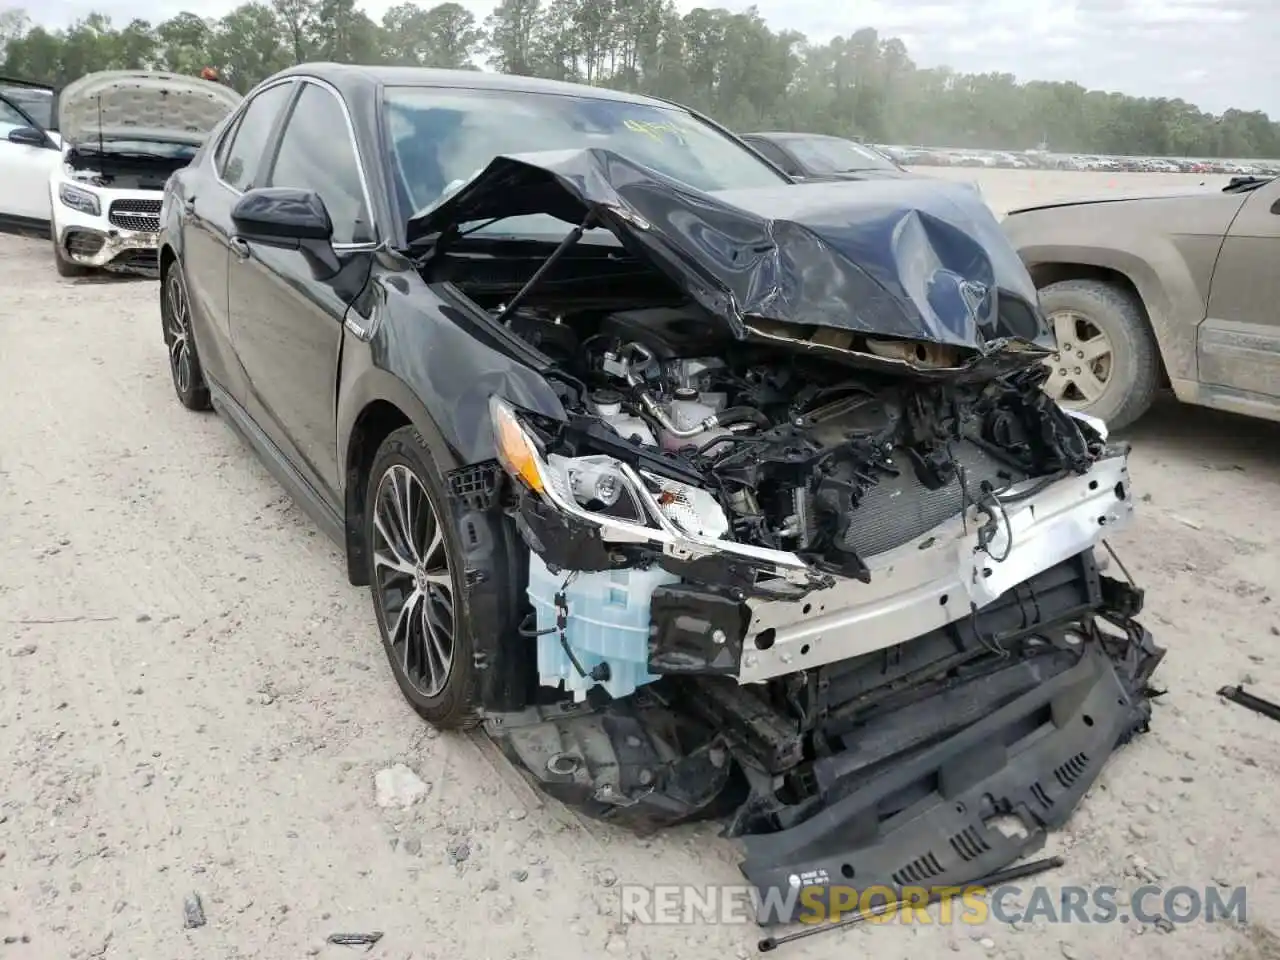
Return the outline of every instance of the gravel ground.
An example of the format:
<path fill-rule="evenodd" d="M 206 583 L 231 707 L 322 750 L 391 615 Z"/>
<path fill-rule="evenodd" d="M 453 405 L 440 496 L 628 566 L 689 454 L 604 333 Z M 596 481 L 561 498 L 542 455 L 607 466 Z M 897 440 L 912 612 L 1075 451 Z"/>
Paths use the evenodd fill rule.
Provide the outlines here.
<path fill-rule="evenodd" d="M 617 902 L 621 883 L 738 883 L 735 847 L 704 826 L 646 840 L 581 819 L 529 789 L 482 736 L 434 735 L 401 701 L 381 652 L 368 593 L 346 584 L 339 555 L 215 416 L 186 413 L 171 396 L 152 281 L 66 282 L 55 275 L 47 243 L 0 237 L 0 625 L 0 753 L 9 758 L 0 775 L 0 958 L 340 958 L 353 948 L 324 944 L 329 933 L 384 931 L 369 958 L 748 957 L 759 934 L 752 926 L 624 926 Z M 850 947 L 882 957 L 1227 957 L 1244 960 L 1280 957 L 1280 941 L 1266 929 L 1280 905 L 1276 800 L 1280 726 L 1214 696 L 1221 684 L 1255 680 L 1262 695 L 1280 696 L 1280 529 L 1266 519 L 1280 503 L 1280 428 L 1165 404 L 1133 430 L 1140 521 L 1115 545 L 1148 592 L 1147 622 L 1169 648 L 1152 732 L 1118 753 L 1068 828 L 1049 841 L 1068 861 L 1047 883 L 1111 884 L 1132 892 L 1148 877 L 1165 886 L 1247 885 L 1248 923 L 1189 924 L 1167 932 L 1140 924 L 869 926 L 784 947 L 790 957 L 848 957 Z M 968 171 L 997 208 L 1042 191 L 1090 190 L 1140 177 Z M 378 805 L 376 774 L 399 763 L 416 771 L 424 797 L 406 810 Z M 186 929 L 184 899 L 198 894 L 207 924 Z"/>

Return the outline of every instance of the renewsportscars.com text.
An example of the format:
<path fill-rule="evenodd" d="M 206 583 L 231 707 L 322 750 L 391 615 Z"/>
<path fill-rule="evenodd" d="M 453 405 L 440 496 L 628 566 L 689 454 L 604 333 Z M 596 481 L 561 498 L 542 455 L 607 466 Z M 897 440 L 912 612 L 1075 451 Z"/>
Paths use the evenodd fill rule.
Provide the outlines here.
<path fill-rule="evenodd" d="M 1246 888 L 1145 885 L 1126 890 L 1113 886 L 1027 886 L 1008 884 L 995 887 L 907 887 L 898 892 L 887 887 L 816 886 L 759 891 L 749 886 L 628 885 L 620 888 L 621 917 L 628 922 L 644 924 L 772 923 L 791 919 L 803 923 L 825 923 L 890 906 L 883 914 L 868 917 L 868 922 L 979 925 L 990 922 L 1028 924 L 1191 923 L 1247 920 Z"/>

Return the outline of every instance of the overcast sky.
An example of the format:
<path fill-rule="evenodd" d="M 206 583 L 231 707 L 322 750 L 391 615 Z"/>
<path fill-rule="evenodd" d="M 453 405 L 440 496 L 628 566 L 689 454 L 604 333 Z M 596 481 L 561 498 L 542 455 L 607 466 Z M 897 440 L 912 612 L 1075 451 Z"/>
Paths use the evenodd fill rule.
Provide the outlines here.
<path fill-rule="evenodd" d="M 1087 86 L 1145 96 L 1179 97 L 1217 113 L 1228 107 L 1263 110 L 1280 120 L 1280 4 L 1273 0 L 884 0 L 860 0 L 844 4 L 823 0 L 759 0 L 757 6 L 773 28 L 796 28 L 818 42 L 868 26 L 904 40 L 914 60 L 922 66 L 949 65 L 963 71 L 1010 71 L 1020 79 L 1073 80 Z M 156 21 L 187 8 L 215 17 L 237 5 L 233 0 L 54 0 L 16 0 L 44 25 L 60 27 L 95 8 L 122 22 L 136 16 Z M 676 0 L 684 12 L 698 5 L 745 9 L 743 0 L 697 3 L 691 0 Z M 364 0 L 362 7 L 376 19 L 396 0 Z M 493 0 L 460 0 L 481 19 L 493 8 Z"/>

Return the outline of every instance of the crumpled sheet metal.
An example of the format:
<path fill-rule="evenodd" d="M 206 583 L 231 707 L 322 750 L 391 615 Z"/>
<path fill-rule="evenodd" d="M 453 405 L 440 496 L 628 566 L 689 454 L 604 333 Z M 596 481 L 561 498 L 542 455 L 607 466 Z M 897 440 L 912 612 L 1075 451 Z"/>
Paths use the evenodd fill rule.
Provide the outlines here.
<path fill-rule="evenodd" d="M 977 195 L 959 185 L 927 179 L 800 184 L 704 193 L 604 149 L 586 149 L 498 157 L 460 189 L 409 220 L 409 241 L 426 239 L 465 222 L 542 213 L 576 225 L 592 208 L 629 251 L 658 267 L 703 307 L 726 321 L 736 337 L 746 337 L 750 319 L 805 328 L 832 328 L 859 336 L 910 340 L 958 348 L 984 356 L 1020 348 L 1031 363 L 1055 347 L 1030 276 L 993 215 Z"/>

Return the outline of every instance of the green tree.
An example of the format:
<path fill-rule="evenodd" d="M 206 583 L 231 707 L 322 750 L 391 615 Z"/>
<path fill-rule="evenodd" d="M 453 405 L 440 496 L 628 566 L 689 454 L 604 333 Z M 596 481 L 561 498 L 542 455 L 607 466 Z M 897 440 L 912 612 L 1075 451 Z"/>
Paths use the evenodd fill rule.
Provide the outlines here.
<path fill-rule="evenodd" d="M 701 6 L 681 15 L 671 0 L 500 0 L 481 26 L 464 6 L 452 0 L 430 7 L 402 1 L 374 24 L 354 0 L 249 0 L 215 22 L 186 11 L 153 26 L 139 19 L 117 28 L 105 14 L 93 13 L 58 31 L 34 25 L 25 11 L 11 8 L 0 14 L 0 72 L 60 84 L 94 70 L 127 67 L 193 72 L 214 65 L 241 91 L 290 64 L 316 59 L 477 70 L 482 59 L 499 71 L 610 86 L 683 102 L 736 129 L 793 129 L 901 143 L 1008 149 L 1048 146 L 1062 152 L 1280 159 L 1280 124 L 1258 111 L 1232 109 L 1215 116 L 1181 99 L 1143 98 L 1087 89 L 1077 83 L 1019 82 L 1008 73 L 962 74 L 946 68 L 920 69 L 901 40 L 864 27 L 815 45 L 794 31 L 773 29 L 753 6 L 740 12 Z"/>

